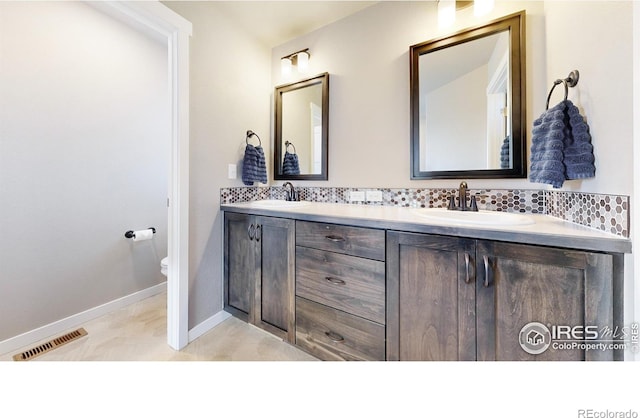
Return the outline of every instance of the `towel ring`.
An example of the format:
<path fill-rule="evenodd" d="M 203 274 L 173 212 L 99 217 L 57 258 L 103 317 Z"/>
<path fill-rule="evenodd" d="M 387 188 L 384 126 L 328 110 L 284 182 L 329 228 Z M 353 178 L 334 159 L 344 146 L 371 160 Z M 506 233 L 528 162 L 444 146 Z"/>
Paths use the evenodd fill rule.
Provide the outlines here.
<path fill-rule="evenodd" d="M 251 136 L 255 136 L 258 138 L 259 142 L 259 146 L 261 146 L 261 140 L 259 136 L 257 134 L 250 130 L 248 130 L 246 134 L 246 141 L 245 139 L 246 145 L 249 145 L 249 139 Z"/>
<path fill-rule="evenodd" d="M 551 96 L 556 86 L 563 82 L 565 89 L 564 101 L 565 100 L 567 100 L 568 96 L 568 84 L 566 80 L 562 79 L 557 79 L 559 80 L 554 81 L 553 85 L 548 95 L 546 103 L 546 110 L 550 109 L 549 108 L 549 104 Z"/>
<path fill-rule="evenodd" d="M 555 80 L 551 89 L 548 95 L 546 103 L 546 110 L 548 110 L 551 96 L 556 86 L 560 84 L 564 84 L 565 91 L 564 100 L 567 100 L 568 96 L 568 87 L 574 87 L 577 85 L 579 78 L 579 74 L 578 70 L 575 70 L 570 73 L 568 77 L 564 79 L 559 79 Z"/>
<path fill-rule="evenodd" d="M 294 144 L 289 141 L 286 141 L 285 144 L 285 149 L 286 151 L 289 145 L 291 145 L 292 146 L 294 150 L 294 154 L 297 154 L 296 148 L 295 148 Z"/>

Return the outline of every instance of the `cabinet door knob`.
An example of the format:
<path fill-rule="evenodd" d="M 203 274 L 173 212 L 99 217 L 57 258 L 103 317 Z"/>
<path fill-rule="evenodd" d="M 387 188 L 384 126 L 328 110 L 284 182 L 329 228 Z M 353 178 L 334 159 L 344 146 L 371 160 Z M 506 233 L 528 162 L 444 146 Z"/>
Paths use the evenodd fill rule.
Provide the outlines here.
<path fill-rule="evenodd" d="M 255 226 L 254 224 L 250 224 L 248 228 L 248 235 L 251 241 L 252 240 L 253 240 L 255 236 Z"/>
<path fill-rule="evenodd" d="M 469 253 L 465 253 L 464 255 L 465 259 L 465 266 L 466 272 L 465 283 L 469 284 L 471 280 L 470 273 L 470 257 Z"/>
<path fill-rule="evenodd" d="M 345 238 L 341 237 L 342 236 L 333 235 L 329 235 L 325 238 L 333 242 L 341 242 L 345 241 Z"/>
<path fill-rule="evenodd" d="M 491 283 L 490 276 L 491 271 L 489 257 L 485 255 L 484 254 L 483 259 L 485 271 L 485 276 L 483 284 L 485 288 L 490 286 Z"/>
<path fill-rule="evenodd" d="M 339 334 L 336 333 L 332 331 L 326 331 L 325 334 L 328 338 L 332 340 L 333 342 L 340 343 L 344 342 L 344 337 L 343 337 Z"/>
<path fill-rule="evenodd" d="M 336 278 L 330 277 L 325 277 L 325 280 L 333 284 L 340 285 L 346 285 L 346 283 L 344 280 Z"/>

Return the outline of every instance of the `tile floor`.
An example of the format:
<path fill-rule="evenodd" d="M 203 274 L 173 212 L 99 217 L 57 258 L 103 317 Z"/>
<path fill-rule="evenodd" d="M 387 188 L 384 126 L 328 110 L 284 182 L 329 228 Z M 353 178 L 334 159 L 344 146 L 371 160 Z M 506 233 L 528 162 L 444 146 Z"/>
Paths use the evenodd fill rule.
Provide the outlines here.
<path fill-rule="evenodd" d="M 181 351 L 175 351 L 166 344 L 166 293 L 162 293 L 85 323 L 83 327 L 89 334 L 29 361 L 164 361 L 168 360 L 183 361 L 317 361 L 313 357 L 272 335 L 233 317 L 226 320 L 212 330 L 198 338 Z M 0 356 L 0 361 L 13 361 L 13 355 L 29 349 L 49 340 L 50 338 L 11 353 Z"/>

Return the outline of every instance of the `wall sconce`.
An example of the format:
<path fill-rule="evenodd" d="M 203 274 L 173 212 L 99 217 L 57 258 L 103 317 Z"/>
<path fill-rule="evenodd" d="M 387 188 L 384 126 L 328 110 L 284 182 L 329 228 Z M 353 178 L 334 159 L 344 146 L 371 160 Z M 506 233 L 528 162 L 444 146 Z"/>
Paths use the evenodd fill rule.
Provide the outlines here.
<path fill-rule="evenodd" d="M 461 0 L 438 0 L 438 26 L 441 28 L 452 26 L 455 21 L 455 17 L 456 11 L 466 8 L 472 5 L 474 6 L 474 16 L 479 17 L 488 14 L 493 9 L 495 1 L 491 0 L 459 1 Z"/>
<path fill-rule="evenodd" d="M 296 66 L 299 73 L 304 73 L 308 72 L 310 55 L 308 47 L 306 49 L 295 52 L 287 56 L 281 58 L 281 73 L 283 77 L 289 77 L 292 73 L 293 66 Z"/>

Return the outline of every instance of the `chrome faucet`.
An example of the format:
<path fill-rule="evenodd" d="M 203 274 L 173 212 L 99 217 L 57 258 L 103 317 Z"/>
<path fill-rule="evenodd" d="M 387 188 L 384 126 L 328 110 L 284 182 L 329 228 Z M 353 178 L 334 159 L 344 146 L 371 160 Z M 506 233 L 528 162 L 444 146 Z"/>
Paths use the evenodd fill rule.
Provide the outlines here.
<path fill-rule="evenodd" d="M 292 183 L 290 182 L 286 182 L 283 184 L 283 188 L 285 188 L 286 197 L 285 200 L 290 201 L 297 201 L 299 200 L 299 196 L 298 192 L 296 192 L 294 187 Z M 289 189 L 287 189 L 287 186 L 289 186 Z"/>
<path fill-rule="evenodd" d="M 458 204 L 456 207 L 455 201 L 455 197 L 452 193 L 447 210 L 472 211 L 478 211 L 476 200 L 475 196 L 471 196 L 470 201 L 470 206 L 467 206 L 467 197 L 468 187 L 467 183 L 464 181 L 459 184 L 459 191 Z"/>

